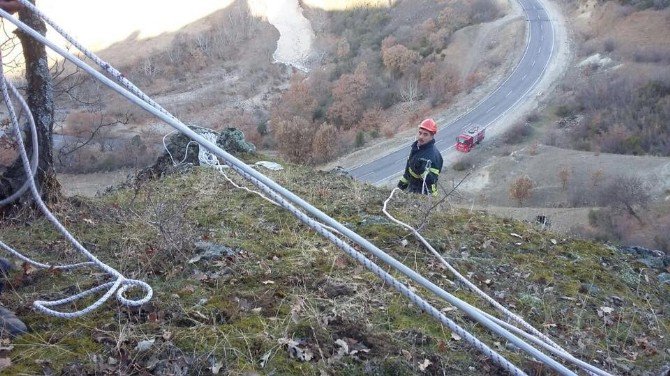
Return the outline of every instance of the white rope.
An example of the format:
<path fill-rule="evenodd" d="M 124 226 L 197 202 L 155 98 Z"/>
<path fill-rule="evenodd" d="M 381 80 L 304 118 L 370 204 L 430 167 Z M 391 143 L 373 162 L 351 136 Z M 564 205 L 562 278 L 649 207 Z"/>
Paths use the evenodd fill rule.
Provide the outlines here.
<path fill-rule="evenodd" d="M 276 200 L 284 202 L 287 209 L 316 231 L 326 237 L 388 282 L 406 296 L 432 315 L 436 315 L 446 325 L 453 327 L 442 314 L 380 268 L 352 248 L 319 225 L 314 219 L 308 217 L 283 198 L 285 198 L 300 206 L 313 215 L 335 228 L 341 233 L 360 245 L 399 271 L 440 296 L 447 298 L 449 302 L 465 311 L 472 317 L 495 332 L 511 341 L 518 347 L 563 375 L 575 375 L 571 371 L 523 341 L 471 308 L 467 304 L 452 296 L 384 252 L 341 224 L 258 172 L 254 170 L 186 126 L 177 119 L 115 83 L 91 68 L 70 53 L 55 45 L 39 34 L 5 12 L 0 10 L 1 15 L 33 37 L 51 48 L 115 91 L 172 126 L 227 162 L 232 168 Z M 490 349 L 469 334 L 454 326 L 454 330 L 465 338 L 473 338 L 471 344 L 491 358 L 495 362 L 515 375 L 524 373 L 501 356 Z M 122 292 L 126 290 L 122 287 L 118 291 Z"/>
<path fill-rule="evenodd" d="M 525 328 L 541 339 L 541 341 L 535 337 L 520 330 L 515 332 L 524 336 L 537 344 L 541 343 L 543 347 L 559 356 L 576 364 L 586 370 L 593 372 L 594 374 L 606 376 L 610 374 L 578 359 L 574 357 L 545 335 L 529 324 L 521 317 L 512 312 L 488 295 L 460 273 L 437 252 L 432 246 L 417 230 L 405 223 L 393 217 L 387 210 L 387 205 L 399 188 L 394 188 L 391 192 L 388 198 L 384 201 L 382 210 L 389 219 L 395 223 L 408 230 L 454 275 L 471 290 L 483 298 L 501 312 L 507 317 L 520 324 Z M 474 307 L 478 311 L 499 324 L 505 326 L 509 329 L 514 331 L 514 327 Z"/>
<path fill-rule="evenodd" d="M 144 282 L 125 278 L 122 274 L 99 260 L 77 241 L 48 209 L 41 198 L 33 177 L 32 168 L 24 143 L 17 117 L 9 94 L 8 85 L 3 69 L 2 55 L 0 53 L 0 87 L 4 101 L 7 107 L 19 148 L 19 152 L 31 193 L 35 202 L 46 217 L 57 229 L 78 251 L 92 261 L 68 265 L 53 267 L 60 269 L 67 269 L 94 264 L 113 276 L 116 280 L 85 291 L 73 296 L 55 301 L 46 301 L 38 300 L 33 303 L 34 307 L 44 313 L 63 318 L 72 318 L 81 316 L 97 308 L 109 299 L 111 295 L 115 293 L 118 300 L 123 304 L 131 306 L 142 305 L 150 300 L 153 292 L 150 286 Z M 108 287 L 110 289 L 99 299 L 85 308 L 75 312 L 61 312 L 50 308 L 73 302 Z M 132 286 L 137 286 L 144 290 L 145 294 L 143 298 L 135 300 L 126 299 L 123 295 Z M 50 265 L 36 262 L 22 255 L 21 259 L 39 267 L 51 267 Z M 18 256 L 20 253 L 0 241 L 0 247 Z M 5 18 L 9 14 L 0 8 L 0 14 Z M 33 148 L 38 149 L 38 144 L 34 143 Z M 13 93 L 18 94 L 15 89 L 11 89 Z M 35 128 L 31 132 L 36 133 Z"/>
<path fill-rule="evenodd" d="M 34 119 L 28 105 L 24 99 L 13 85 L 8 85 L 13 95 L 18 101 L 26 115 L 31 136 L 32 146 L 32 151 L 30 165 L 30 174 L 27 175 L 26 180 L 18 190 L 0 201 L 0 207 L 13 202 L 22 196 L 29 188 L 29 180 L 36 176 L 39 154 L 37 131 Z M 12 134 L 16 130 L 12 127 Z"/>
<path fill-rule="evenodd" d="M 188 147 L 193 143 L 197 144 L 197 142 L 193 141 L 189 141 L 186 146 L 185 149 L 184 157 L 183 158 L 180 162 L 176 162 L 166 144 L 166 138 L 170 135 L 177 132 L 178 131 L 174 130 L 170 132 L 163 136 L 163 144 L 164 148 L 168 154 L 169 157 L 172 162 L 173 166 L 177 166 L 183 164 L 186 160 L 188 156 Z"/>

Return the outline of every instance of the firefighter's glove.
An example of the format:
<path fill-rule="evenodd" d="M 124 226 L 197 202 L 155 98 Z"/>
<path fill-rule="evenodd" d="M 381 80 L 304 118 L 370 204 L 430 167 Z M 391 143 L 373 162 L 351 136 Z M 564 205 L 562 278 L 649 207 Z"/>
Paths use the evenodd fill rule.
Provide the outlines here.
<path fill-rule="evenodd" d="M 398 182 L 397 187 L 402 190 L 403 190 L 407 189 L 408 185 L 408 184 L 409 183 L 401 181 Z"/>

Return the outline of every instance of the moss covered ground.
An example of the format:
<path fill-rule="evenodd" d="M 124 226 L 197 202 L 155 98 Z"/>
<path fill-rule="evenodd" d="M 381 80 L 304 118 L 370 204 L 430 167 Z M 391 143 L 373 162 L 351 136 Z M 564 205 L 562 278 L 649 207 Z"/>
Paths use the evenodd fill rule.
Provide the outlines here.
<path fill-rule="evenodd" d="M 86 316 L 70 320 L 54 318 L 36 312 L 31 305 L 35 299 L 60 299 L 109 279 L 96 268 L 62 272 L 19 266 L 8 276 L 1 302 L 18 313 L 31 330 L 23 336 L 3 339 L 0 356 L 12 360 L 6 374 L 133 374 L 322 375 L 499 374 L 498 367 L 348 256 L 285 211 L 254 194 L 232 187 L 217 171 L 196 167 L 158 179 L 128 184 L 95 198 L 70 197 L 53 208 L 57 216 L 96 256 L 128 277 L 147 281 L 154 288 L 154 298 L 143 307 L 127 308 L 112 300 Z M 388 207 L 395 217 L 412 225 L 424 224 L 422 233 L 449 262 L 483 290 L 520 315 L 578 357 L 616 374 L 652 375 L 670 363 L 670 285 L 661 285 L 649 267 L 607 245 L 561 237 L 528 224 L 440 205 L 430 212 L 428 197 L 400 193 Z M 470 292 L 407 232 L 387 219 L 380 210 L 390 191 L 358 183 L 348 178 L 287 164 L 284 170 L 264 173 L 456 296 L 494 314 L 493 309 Z M 43 262 L 68 263 L 81 259 L 45 219 L 27 211 L 1 222 L 0 240 Z M 531 375 L 553 373 L 424 289 L 385 266 L 461 326 L 469 330 Z M 226 247 L 225 253 L 212 257 L 202 254 L 201 243 Z M 83 309 L 87 301 L 61 307 L 65 310 Z M 230 173 L 232 179 L 243 184 L 242 178 Z"/>

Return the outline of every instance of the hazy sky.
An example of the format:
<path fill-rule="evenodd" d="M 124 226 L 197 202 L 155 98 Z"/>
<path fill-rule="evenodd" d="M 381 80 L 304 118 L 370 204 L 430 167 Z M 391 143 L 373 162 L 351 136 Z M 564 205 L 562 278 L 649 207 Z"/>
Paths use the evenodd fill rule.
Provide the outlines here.
<path fill-rule="evenodd" d="M 139 32 L 138 38 L 145 38 L 157 35 L 163 32 L 175 31 L 188 24 L 212 13 L 229 5 L 234 0 L 196 0 L 190 1 L 160 0 L 120 0 L 110 1 L 88 0 L 37 0 L 37 6 L 49 17 L 78 40 L 88 47 L 96 50 L 105 47 L 134 33 Z"/>

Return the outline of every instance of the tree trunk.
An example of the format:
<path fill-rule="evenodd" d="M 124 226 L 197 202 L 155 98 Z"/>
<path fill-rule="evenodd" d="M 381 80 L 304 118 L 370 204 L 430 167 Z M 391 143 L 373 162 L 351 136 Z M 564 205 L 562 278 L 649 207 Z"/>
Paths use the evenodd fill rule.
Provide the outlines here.
<path fill-rule="evenodd" d="M 16 34 L 21 42 L 26 66 L 27 96 L 26 100 L 34 118 L 37 129 L 37 138 L 39 146 L 39 158 L 36 179 L 36 183 L 42 199 L 49 203 L 55 202 L 61 197 L 60 188 L 53 165 L 53 154 L 52 150 L 53 142 L 54 109 L 53 88 L 52 78 L 49 69 L 45 46 L 28 35 L 18 30 Z M 23 185 L 26 175 L 20 158 L 15 162 L 0 179 L 2 188 L 0 192 L 0 198 L 9 196 Z M 46 24 L 31 12 L 24 9 L 19 12 L 20 20 L 44 36 L 46 32 Z M 32 201 L 30 191 L 28 191 L 14 204 L 21 206 L 28 204 Z M 30 156 L 33 147 L 31 139 L 28 134 L 23 141 Z"/>

